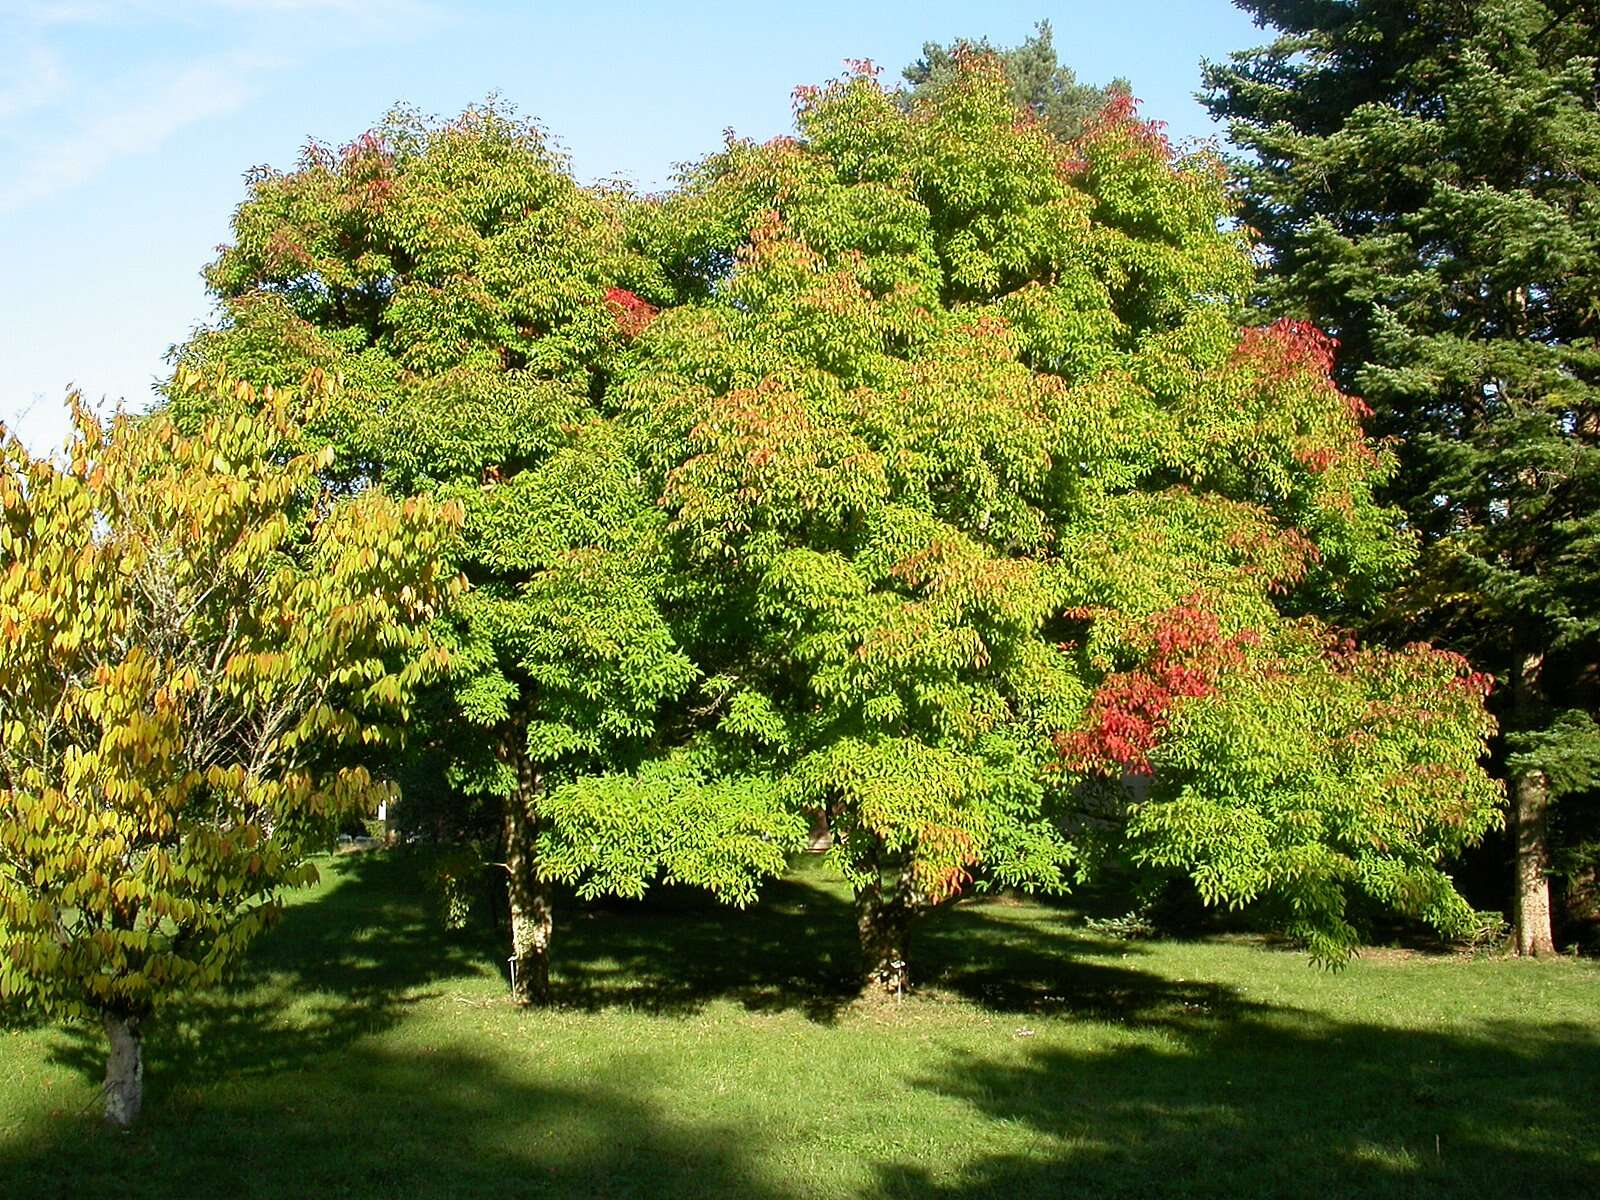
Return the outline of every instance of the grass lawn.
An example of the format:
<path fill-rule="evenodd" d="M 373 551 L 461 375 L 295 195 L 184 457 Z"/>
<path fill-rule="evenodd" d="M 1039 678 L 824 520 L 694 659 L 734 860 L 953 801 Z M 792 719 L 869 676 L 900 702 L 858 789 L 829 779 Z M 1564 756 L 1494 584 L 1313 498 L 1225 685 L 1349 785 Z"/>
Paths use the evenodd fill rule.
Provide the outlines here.
<path fill-rule="evenodd" d="M 150 1033 L 145 1125 L 131 1136 L 101 1129 L 94 1104 L 103 1053 L 97 1029 L 0 1029 L 0 1197 L 317 1197 L 960 1197 L 1305 1196 L 1592 1197 L 1600 1194 L 1600 968 L 1571 960 L 1543 963 L 1374 952 L 1336 976 L 1310 969 L 1301 955 L 1239 939 L 1127 943 L 1088 936 L 1061 910 L 1003 899 L 962 903 L 920 929 L 917 967 L 928 986 L 902 1005 L 852 1005 L 853 926 L 844 890 L 811 860 L 749 914 L 667 894 L 647 904 L 566 910 L 558 948 L 555 1009 L 520 1013 L 505 1003 L 498 942 L 487 933 L 445 934 L 424 902 L 415 857 L 397 852 L 339 858 L 258 947 L 239 987 L 173 1013 Z"/>

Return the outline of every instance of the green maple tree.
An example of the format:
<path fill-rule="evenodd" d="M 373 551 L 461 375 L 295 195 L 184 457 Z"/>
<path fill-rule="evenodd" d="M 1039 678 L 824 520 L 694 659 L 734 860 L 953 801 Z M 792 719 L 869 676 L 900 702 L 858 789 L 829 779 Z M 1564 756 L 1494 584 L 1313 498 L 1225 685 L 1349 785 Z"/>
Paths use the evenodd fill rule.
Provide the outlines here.
<path fill-rule="evenodd" d="M 525 1003 L 546 997 L 554 879 L 575 879 L 636 891 L 660 871 L 746 902 L 756 876 L 782 868 L 781 846 L 798 842 L 793 819 L 715 788 L 666 790 L 627 773 L 682 742 L 662 718 L 700 675 L 674 631 L 675 583 L 663 540 L 666 521 L 605 401 L 617 359 L 677 291 L 660 268 L 628 243 L 625 194 L 579 187 L 538 128 L 491 104 L 441 124 L 401 111 L 339 152 L 313 143 L 294 171 L 258 171 L 234 220 L 234 239 L 207 272 L 225 319 L 184 348 L 185 361 L 214 362 L 266 384 L 322 368 L 345 380 L 339 403 L 306 436 L 334 451 L 331 486 L 382 485 L 451 499 L 465 510 L 465 542 L 458 563 L 471 586 L 445 617 L 455 667 L 450 689 L 427 707 L 427 779 L 449 791 L 453 807 L 484 797 L 501 832 L 510 906 L 514 995 Z M 619 782 L 608 791 L 563 785 L 607 773 L 628 781 L 636 811 L 626 832 L 613 816 Z M 677 758 L 662 769 L 703 774 L 702 768 Z"/>
<path fill-rule="evenodd" d="M 1363 407 L 1332 385 L 1328 341 L 1307 325 L 1242 326 L 1255 271 L 1216 160 L 1179 157 L 1121 94 L 1071 143 L 1015 107 L 1013 87 L 995 56 L 967 50 L 943 83 L 909 102 L 879 86 L 869 63 L 827 86 L 797 90 L 798 136 L 729 146 L 689 172 L 679 193 L 635 217 L 635 228 L 681 296 L 619 358 L 612 390 L 671 521 L 668 531 L 693 605 L 682 641 L 705 673 L 699 719 L 746 743 L 791 809 L 826 812 L 836 837 L 833 856 L 856 891 L 868 974 L 892 992 L 905 985 L 913 914 L 974 887 L 1065 890 L 1088 868 L 1098 826 L 1152 867 L 1187 870 L 1213 902 L 1282 897 L 1317 955 L 1334 961 L 1354 944 L 1345 899 L 1354 890 L 1453 930 L 1469 918 L 1440 861 L 1496 821 L 1499 794 L 1477 764 L 1489 731 L 1479 678 L 1455 655 L 1351 650 L 1303 613 L 1309 598 L 1336 595 L 1356 607 L 1403 575 L 1413 547 L 1373 492 L 1393 471 L 1393 455 L 1362 435 Z"/>

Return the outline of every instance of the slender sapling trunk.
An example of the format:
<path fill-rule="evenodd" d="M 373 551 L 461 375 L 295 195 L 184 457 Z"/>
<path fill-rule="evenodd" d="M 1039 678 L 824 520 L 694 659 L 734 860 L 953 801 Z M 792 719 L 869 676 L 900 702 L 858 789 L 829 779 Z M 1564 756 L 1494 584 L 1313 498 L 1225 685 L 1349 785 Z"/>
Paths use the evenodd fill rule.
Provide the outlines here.
<path fill-rule="evenodd" d="M 129 1128 L 137 1122 L 142 1106 L 143 1073 L 142 1040 L 138 1019 L 107 1012 L 102 1016 L 109 1044 L 104 1090 L 104 1116 L 107 1123 L 120 1128 Z"/>

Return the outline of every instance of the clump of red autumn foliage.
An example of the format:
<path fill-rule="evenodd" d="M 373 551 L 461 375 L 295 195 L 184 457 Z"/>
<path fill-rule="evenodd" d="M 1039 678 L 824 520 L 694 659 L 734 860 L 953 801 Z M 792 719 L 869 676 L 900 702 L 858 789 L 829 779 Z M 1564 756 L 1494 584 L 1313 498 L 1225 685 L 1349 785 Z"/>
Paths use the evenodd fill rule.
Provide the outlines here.
<path fill-rule="evenodd" d="M 659 309 L 628 289 L 613 286 L 605 293 L 605 303 L 613 315 L 624 337 L 633 338 L 642 333 L 659 314 Z"/>
<path fill-rule="evenodd" d="M 1235 354 L 1240 360 L 1253 363 L 1268 380 L 1277 381 L 1308 373 L 1328 388 L 1337 388 L 1332 378 L 1338 340 L 1308 321 L 1281 318 L 1267 325 L 1243 329 Z M 1345 402 L 1352 416 L 1358 419 L 1370 417 L 1374 411 L 1359 397 L 1344 394 Z"/>
<path fill-rule="evenodd" d="M 1144 661 L 1134 668 L 1109 675 L 1096 690 L 1082 728 L 1055 734 L 1055 744 L 1067 768 L 1105 776 L 1153 773 L 1149 755 L 1165 732 L 1172 709 L 1180 700 L 1212 695 L 1224 670 L 1243 663 L 1245 646 L 1255 643 L 1256 637 L 1249 631 L 1223 637 L 1217 615 L 1196 597 L 1190 597 L 1150 618 L 1136 636 L 1145 651 Z"/>

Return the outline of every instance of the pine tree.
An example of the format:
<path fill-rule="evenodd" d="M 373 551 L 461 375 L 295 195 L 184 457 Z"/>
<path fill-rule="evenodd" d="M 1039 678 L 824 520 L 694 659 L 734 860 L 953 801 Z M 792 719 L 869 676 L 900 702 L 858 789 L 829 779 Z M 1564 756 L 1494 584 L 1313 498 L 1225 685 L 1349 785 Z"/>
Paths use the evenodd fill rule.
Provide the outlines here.
<path fill-rule="evenodd" d="M 1278 38 L 1206 69 L 1207 102 L 1245 152 L 1243 219 L 1256 228 L 1273 261 L 1263 300 L 1276 313 L 1308 316 L 1340 338 L 1337 378 L 1376 409 L 1373 430 L 1400 441 L 1398 471 L 1386 491 L 1422 539 L 1421 570 L 1383 615 L 1386 627 L 1444 640 L 1496 674 L 1506 729 L 1504 762 L 1515 796 L 1518 948 L 1527 955 L 1551 952 L 1549 805 L 1564 794 L 1556 834 L 1571 856 L 1594 821 L 1600 691 L 1600 345 L 1600 108 L 1596 108 L 1600 13 L 1594 4 L 1543 0 L 1238 0 Z"/>

